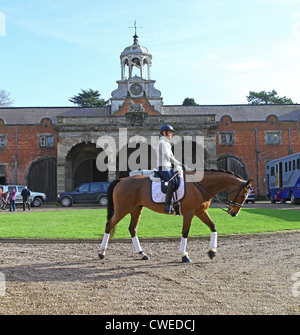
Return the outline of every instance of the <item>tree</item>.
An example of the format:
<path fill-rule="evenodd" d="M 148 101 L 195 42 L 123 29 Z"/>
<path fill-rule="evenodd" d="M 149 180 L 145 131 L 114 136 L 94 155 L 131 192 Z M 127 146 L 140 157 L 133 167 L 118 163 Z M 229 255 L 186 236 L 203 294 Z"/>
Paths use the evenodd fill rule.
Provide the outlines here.
<path fill-rule="evenodd" d="M 185 98 L 185 100 L 184 100 L 182 105 L 185 106 L 196 106 L 200 105 L 196 103 L 194 99 L 195 98 L 187 98 L 189 97 Z"/>
<path fill-rule="evenodd" d="M 90 89 L 88 91 L 80 89 L 83 92 L 76 95 L 69 99 L 69 101 L 81 107 L 99 107 L 104 106 L 110 101 L 108 100 L 100 99 L 100 95 L 99 91 Z"/>
<path fill-rule="evenodd" d="M 267 92 L 263 91 L 259 92 L 250 91 L 248 96 L 247 97 L 248 103 L 255 104 L 294 104 L 292 100 L 290 98 L 286 98 L 286 96 L 280 98 L 275 90 L 272 90 L 272 92 Z"/>
<path fill-rule="evenodd" d="M 2 89 L 0 89 L 0 107 L 7 107 L 12 105 L 14 101 L 12 100 L 14 99 L 11 99 L 10 95 L 11 94 L 6 91 Z"/>

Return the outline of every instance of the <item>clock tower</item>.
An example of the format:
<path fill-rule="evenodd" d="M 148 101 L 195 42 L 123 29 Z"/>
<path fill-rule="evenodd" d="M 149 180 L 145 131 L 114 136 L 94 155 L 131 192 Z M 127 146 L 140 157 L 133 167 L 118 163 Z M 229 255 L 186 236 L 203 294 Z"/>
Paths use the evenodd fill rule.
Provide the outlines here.
<path fill-rule="evenodd" d="M 121 70 L 121 80 L 117 81 L 118 88 L 112 92 L 111 101 L 111 108 L 112 113 L 115 113 L 129 96 L 134 99 L 137 98 L 146 97 L 155 110 L 159 112 L 161 111 L 162 101 L 161 92 L 153 87 L 156 80 L 151 80 L 151 76 L 152 56 L 147 49 L 139 44 L 135 25 L 135 34 L 133 37 L 134 40 L 132 45 L 124 49 L 120 56 Z"/>

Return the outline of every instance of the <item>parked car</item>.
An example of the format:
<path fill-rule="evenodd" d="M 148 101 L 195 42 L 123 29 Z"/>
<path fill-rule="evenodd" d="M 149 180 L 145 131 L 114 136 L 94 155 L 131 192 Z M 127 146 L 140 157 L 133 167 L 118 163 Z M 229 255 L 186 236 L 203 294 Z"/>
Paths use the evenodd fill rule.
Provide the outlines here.
<path fill-rule="evenodd" d="M 252 187 L 250 185 L 250 190 L 246 200 L 246 203 L 250 202 L 249 201 L 253 203 L 254 205 L 255 201 L 255 193 Z"/>
<path fill-rule="evenodd" d="M 67 207 L 71 206 L 76 203 L 97 203 L 101 206 L 106 206 L 108 201 L 107 198 L 107 190 L 110 184 L 109 182 L 92 182 L 88 183 L 84 183 L 78 187 L 73 191 L 69 192 L 65 192 L 59 193 L 57 197 L 56 202 L 62 204 L 62 206 Z"/>
<path fill-rule="evenodd" d="M 17 204 L 21 204 L 23 203 L 23 199 L 22 198 L 21 193 L 24 188 L 24 186 L 22 185 L 0 185 L 0 189 L 1 188 L 3 193 L 7 192 L 8 191 L 9 192 L 13 189 L 11 188 L 15 188 L 16 194 L 16 198 L 15 203 Z M 29 190 L 30 192 L 30 198 L 31 206 L 34 207 L 39 207 L 43 204 L 42 203 L 46 201 L 46 194 Z"/>

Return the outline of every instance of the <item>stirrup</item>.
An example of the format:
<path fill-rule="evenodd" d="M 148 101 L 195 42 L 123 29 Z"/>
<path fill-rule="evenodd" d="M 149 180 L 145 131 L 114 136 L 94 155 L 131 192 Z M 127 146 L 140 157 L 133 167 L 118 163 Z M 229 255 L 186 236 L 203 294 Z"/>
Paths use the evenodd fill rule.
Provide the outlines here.
<path fill-rule="evenodd" d="M 165 205 L 164 210 L 165 213 L 172 214 L 172 209 L 171 205 Z"/>

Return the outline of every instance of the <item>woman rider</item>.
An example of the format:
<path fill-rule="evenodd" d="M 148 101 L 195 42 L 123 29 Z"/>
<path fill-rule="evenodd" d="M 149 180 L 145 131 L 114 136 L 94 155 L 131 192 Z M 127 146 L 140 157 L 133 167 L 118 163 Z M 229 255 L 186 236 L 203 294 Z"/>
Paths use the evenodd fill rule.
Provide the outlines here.
<path fill-rule="evenodd" d="M 164 211 L 167 213 L 171 213 L 171 200 L 172 196 L 175 186 L 175 181 L 176 180 L 172 179 L 173 175 L 172 164 L 181 166 L 186 170 L 186 166 L 180 162 L 175 158 L 173 153 L 171 149 L 171 145 L 170 141 L 173 135 L 174 129 L 171 125 L 165 124 L 160 127 L 160 133 L 162 136 L 159 141 L 157 148 L 157 164 L 159 172 L 163 179 L 168 182 L 168 188 L 166 194 L 165 206 Z"/>

